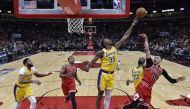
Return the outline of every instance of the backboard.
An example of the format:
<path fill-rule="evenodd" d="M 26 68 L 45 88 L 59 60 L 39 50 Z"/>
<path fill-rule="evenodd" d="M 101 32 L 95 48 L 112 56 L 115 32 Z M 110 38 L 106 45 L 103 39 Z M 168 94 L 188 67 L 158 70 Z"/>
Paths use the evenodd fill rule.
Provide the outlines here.
<path fill-rule="evenodd" d="M 14 0 L 14 13 L 16 17 L 21 18 L 125 18 L 129 16 L 130 10 L 130 0 L 80 0 L 81 9 L 79 14 L 75 15 L 70 15 L 66 14 L 62 8 L 61 8 L 59 3 L 58 0 Z"/>

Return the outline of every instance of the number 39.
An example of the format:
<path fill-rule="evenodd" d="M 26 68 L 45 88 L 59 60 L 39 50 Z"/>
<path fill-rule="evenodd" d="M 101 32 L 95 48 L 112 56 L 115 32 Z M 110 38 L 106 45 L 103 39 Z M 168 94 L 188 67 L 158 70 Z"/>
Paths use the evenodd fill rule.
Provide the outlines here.
<path fill-rule="evenodd" d="M 109 63 L 111 63 L 115 62 L 115 57 L 113 56 L 114 57 L 109 57 Z"/>

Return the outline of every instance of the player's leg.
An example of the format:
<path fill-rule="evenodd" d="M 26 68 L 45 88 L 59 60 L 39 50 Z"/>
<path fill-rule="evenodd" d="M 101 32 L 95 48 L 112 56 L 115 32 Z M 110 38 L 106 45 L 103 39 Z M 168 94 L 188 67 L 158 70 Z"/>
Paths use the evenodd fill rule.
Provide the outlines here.
<path fill-rule="evenodd" d="M 104 109 L 109 109 L 110 102 L 112 90 L 107 90 L 106 88 L 105 92 L 104 105 Z"/>
<path fill-rule="evenodd" d="M 33 96 L 33 92 L 32 87 L 27 87 L 25 90 L 25 97 L 28 98 L 29 102 L 30 100 L 30 109 L 35 109 L 36 107 L 36 99 L 34 95 Z"/>
<path fill-rule="evenodd" d="M 115 84 L 115 75 L 113 74 L 107 74 L 106 77 L 107 75 L 107 79 L 105 89 L 106 89 L 105 92 L 104 106 L 104 109 L 109 109 L 110 104 L 111 94 Z"/>
<path fill-rule="evenodd" d="M 67 85 L 62 84 L 62 91 L 65 97 L 65 103 L 66 103 L 70 100 L 69 91 Z"/>
<path fill-rule="evenodd" d="M 104 91 L 99 89 L 98 88 L 99 92 L 98 90 L 98 96 L 96 101 L 96 105 L 97 109 L 100 109 L 101 107 L 101 103 L 102 97 L 104 93 Z"/>
<path fill-rule="evenodd" d="M 97 109 L 100 109 L 101 107 L 101 103 L 102 97 L 104 93 L 106 82 L 106 80 L 105 75 L 107 74 L 105 74 L 100 70 L 98 77 L 97 84 L 98 92 L 98 96 L 96 100 L 96 105 Z"/>
<path fill-rule="evenodd" d="M 65 95 L 65 103 L 67 103 L 70 99 L 70 95 L 68 94 L 69 95 Z"/>
<path fill-rule="evenodd" d="M 71 100 L 72 104 L 72 108 L 75 109 L 77 109 L 77 105 L 75 97 L 76 91 L 77 93 L 75 82 L 68 84 L 69 96 Z"/>
<path fill-rule="evenodd" d="M 16 84 L 14 87 L 14 92 L 13 90 L 14 96 L 16 103 L 14 107 L 14 109 L 19 109 L 21 105 L 21 103 L 24 99 L 24 95 L 25 91 L 24 93 L 25 89 L 26 88 L 19 88 Z"/>
<path fill-rule="evenodd" d="M 28 97 L 28 98 L 30 102 L 30 109 L 35 109 L 36 107 L 36 100 L 35 96 L 32 96 Z"/>
<path fill-rule="evenodd" d="M 76 92 L 70 92 L 69 95 L 71 99 L 72 105 L 72 109 L 77 109 L 77 105 L 75 97 Z"/>

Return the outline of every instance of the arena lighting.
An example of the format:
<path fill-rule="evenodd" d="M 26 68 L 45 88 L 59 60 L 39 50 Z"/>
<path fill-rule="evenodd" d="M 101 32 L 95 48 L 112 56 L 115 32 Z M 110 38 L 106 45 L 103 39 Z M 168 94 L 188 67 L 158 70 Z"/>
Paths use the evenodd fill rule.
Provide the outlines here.
<path fill-rule="evenodd" d="M 0 10 L 0 14 L 2 11 L 3 10 Z"/>
<path fill-rule="evenodd" d="M 153 13 L 157 13 L 156 9 L 155 11 L 154 9 Z"/>
<path fill-rule="evenodd" d="M 6 12 L 10 14 L 12 12 L 10 10 Z"/>
<path fill-rule="evenodd" d="M 171 12 L 175 10 L 173 9 L 165 9 L 167 10 L 162 10 L 162 12 Z"/>
<path fill-rule="evenodd" d="M 181 11 L 185 10 L 183 9 L 185 8 L 180 8 Z"/>
<path fill-rule="evenodd" d="M 132 12 L 130 12 L 130 15 L 134 13 Z"/>

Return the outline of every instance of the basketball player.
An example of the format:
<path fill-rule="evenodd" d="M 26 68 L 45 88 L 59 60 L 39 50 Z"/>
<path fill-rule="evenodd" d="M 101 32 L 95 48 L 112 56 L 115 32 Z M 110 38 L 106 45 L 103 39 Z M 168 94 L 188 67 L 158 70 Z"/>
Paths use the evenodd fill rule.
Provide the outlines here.
<path fill-rule="evenodd" d="M 60 75 L 60 76 L 62 79 L 62 90 L 65 96 L 65 102 L 67 103 L 71 97 L 72 107 L 73 109 L 77 109 L 77 104 L 75 99 L 75 95 L 77 91 L 76 89 L 75 80 L 80 84 L 78 85 L 81 85 L 81 81 L 79 79 L 77 75 L 77 69 L 74 65 L 75 59 L 73 56 L 72 56 L 68 57 L 68 59 L 69 63 L 64 65 L 61 70 Z"/>
<path fill-rule="evenodd" d="M 185 80 L 185 77 L 179 77 L 176 79 L 171 78 L 168 74 L 167 71 L 160 66 L 162 59 L 160 56 L 155 56 L 153 60 L 152 61 L 149 49 L 148 39 L 146 35 L 146 34 L 142 33 L 144 34 L 139 34 L 140 36 L 144 38 L 145 42 L 144 42 L 146 57 L 146 68 L 144 70 L 143 74 L 143 78 L 141 82 L 138 85 L 136 89 L 136 93 L 133 100 L 131 104 L 127 105 L 124 106 L 123 109 L 130 109 L 134 108 L 143 109 L 148 109 L 148 107 L 151 101 L 151 96 L 152 88 L 155 83 L 159 78 L 160 75 L 162 75 L 171 83 L 177 83 L 181 81 Z"/>
<path fill-rule="evenodd" d="M 14 95 L 16 102 L 16 104 L 15 109 L 19 109 L 21 105 L 21 102 L 26 98 L 28 98 L 31 104 L 30 103 L 30 108 L 28 109 L 35 109 L 36 105 L 36 99 L 34 95 L 33 94 L 33 90 L 31 86 L 31 83 L 39 85 L 42 83 L 38 80 L 32 80 L 32 76 L 35 75 L 37 77 L 42 77 L 51 75 L 53 73 L 41 74 L 38 73 L 33 65 L 32 61 L 28 58 L 25 58 L 23 61 L 24 67 L 23 67 L 20 69 L 18 79 L 14 87 Z"/>
<path fill-rule="evenodd" d="M 132 69 L 132 74 L 133 80 L 127 80 L 126 84 L 129 85 L 130 83 L 134 83 L 135 89 L 136 91 L 137 86 L 141 81 L 143 77 L 143 72 L 145 60 L 143 57 L 139 57 L 138 64 L 137 66 Z"/>
<path fill-rule="evenodd" d="M 125 44 L 131 33 L 135 25 L 138 21 L 138 20 L 136 17 L 135 19 L 130 27 L 121 39 L 113 45 L 112 41 L 109 39 L 103 39 L 101 43 L 103 48 L 102 50 L 98 51 L 95 57 L 86 65 L 85 70 L 85 71 L 89 71 L 89 69 L 100 57 L 101 64 L 101 68 L 99 72 L 98 81 L 97 79 L 98 96 L 96 101 L 96 105 L 97 109 L 100 109 L 101 105 L 101 100 L 105 90 L 104 108 L 105 109 L 109 109 L 111 94 L 113 88 L 115 83 L 115 79 L 114 70 L 116 69 L 118 61 L 118 53 L 117 49 L 123 44 Z"/>

